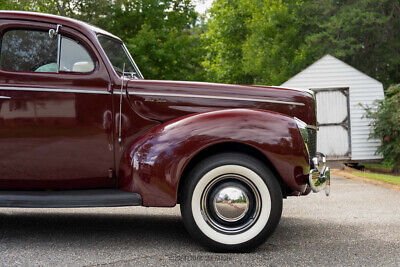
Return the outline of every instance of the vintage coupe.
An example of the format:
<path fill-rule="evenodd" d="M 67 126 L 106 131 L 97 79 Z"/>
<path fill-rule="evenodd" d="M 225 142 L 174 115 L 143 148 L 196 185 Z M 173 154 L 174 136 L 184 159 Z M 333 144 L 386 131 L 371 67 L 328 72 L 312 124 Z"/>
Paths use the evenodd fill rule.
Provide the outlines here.
<path fill-rule="evenodd" d="M 283 198 L 308 194 L 312 190 L 329 192 L 329 172 L 323 155 L 316 152 L 316 103 L 312 92 L 274 87 L 231 85 L 207 83 L 145 80 L 121 40 L 106 31 L 73 19 L 39 13 L 0 11 L 1 50 L 0 55 L 0 207 L 30 207 L 34 208 L 143 206 L 150 207 L 171 207 L 180 204 L 183 221 L 189 233 L 210 249 L 227 251 L 252 249 L 263 242 L 275 229 L 281 216 Z"/>

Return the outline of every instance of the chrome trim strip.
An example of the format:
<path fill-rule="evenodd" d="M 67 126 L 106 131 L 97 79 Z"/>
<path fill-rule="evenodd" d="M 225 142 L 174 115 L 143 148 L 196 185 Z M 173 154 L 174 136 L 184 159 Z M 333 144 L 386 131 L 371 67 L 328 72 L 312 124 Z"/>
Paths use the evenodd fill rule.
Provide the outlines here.
<path fill-rule="evenodd" d="M 304 106 L 304 103 L 294 102 L 285 101 L 273 100 L 254 98 L 229 97 L 222 96 L 200 95 L 183 94 L 167 93 L 144 92 L 129 92 L 130 95 L 147 96 L 156 96 L 177 97 L 195 98 L 212 99 L 232 100 L 241 101 L 251 101 L 258 102 L 273 103 L 282 104 L 293 105 Z"/>
<path fill-rule="evenodd" d="M 11 99 L 11 97 L 5 96 L 0 96 L 0 99 Z"/>
<path fill-rule="evenodd" d="M 124 50 L 131 62 L 134 66 L 136 70 L 138 75 L 141 76 L 138 78 L 144 79 L 144 78 L 140 70 L 136 64 L 136 63 L 132 57 L 129 51 L 125 45 L 126 44 L 122 43 L 123 47 Z"/>
<path fill-rule="evenodd" d="M 90 90 L 70 89 L 60 89 L 44 88 L 24 87 L 0 87 L 0 90 L 5 90 L 24 91 L 29 91 L 48 92 L 67 93 L 76 93 L 95 94 L 110 94 L 111 96 L 111 93 L 106 91 L 106 89 L 103 91 Z"/>
<path fill-rule="evenodd" d="M 231 100 L 240 101 L 248 101 L 270 103 L 282 104 L 293 105 L 304 106 L 304 103 L 284 101 L 264 99 L 252 98 L 228 97 L 222 96 L 200 95 L 181 94 L 167 93 L 143 92 L 128 92 L 132 95 L 147 96 L 155 96 L 178 97 L 194 98 L 213 99 Z M 104 91 L 89 90 L 71 89 L 57 89 L 47 88 L 25 87 L 6 87 L 2 86 L 4 87 L 0 87 L 0 90 L 4 90 L 27 91 L 51 92 L 70 93 L 76 93 L 97 94 L 111 94 L 110 92 Z M 113 93 L 119 95 L 121 92 L 115 92 Z"/>
<path fill-rule="evenodd" d="M 60 63 L 61 55 L 61 46 L 62 38 L 60 33 L 59 32 L 60 27 L 63 27 L 59 24 L 57 24 L 56 32 L 57 36 L 57 73 L 59 73 L 60 69 L 60 64 L 61 62 Z"/>
<path fill-rule="evenodd" d="M 263 86 L 274 88 L 286 89 L 298 91 L 303 92 L 305 92 L 311 95 L 314 95 L 314 93 L 311 89 L 310 87 L 310 89 L 304 88 L 298 88 L 282 86 L 268 85 L 260 85 Z"/>

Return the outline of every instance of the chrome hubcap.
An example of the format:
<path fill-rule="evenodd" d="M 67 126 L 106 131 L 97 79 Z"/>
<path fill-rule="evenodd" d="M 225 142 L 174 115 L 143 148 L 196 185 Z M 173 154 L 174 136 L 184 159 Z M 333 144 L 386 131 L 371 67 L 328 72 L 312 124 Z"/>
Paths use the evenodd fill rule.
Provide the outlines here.
<path fill-rule="evenodd" d="M 223 220 L 230 222 L 234 222 L 239 220 L 244 217 L 249 208 L 249 199 L 245 192 L 241 189 L 237 187 L 230 186 L 224 188 L 217 193 L 214 197 L 213 204 L 214 202 L 214 208 L 217 216 Z"/>
<path fill-rule="evenodd" d="M 261 197 L 256 187 L 250 180 L 243 176 L 236 174 L 227 174 L 215 178 L 213 181 L 208 184 L 204 191 L 201 201 L 201 209 L 203 217 L 207 223 L 217 231 L 227 234 L 235 234 L 248 230 L 257 220 L 261 210 Z"/>

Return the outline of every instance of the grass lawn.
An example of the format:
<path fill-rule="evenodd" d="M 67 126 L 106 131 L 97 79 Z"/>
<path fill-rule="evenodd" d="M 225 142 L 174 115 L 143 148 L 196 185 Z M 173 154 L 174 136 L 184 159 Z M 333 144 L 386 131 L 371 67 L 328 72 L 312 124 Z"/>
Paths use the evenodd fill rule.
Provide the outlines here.
<path fill-rule="evenodd" d="M 389 175 L 385 174 L 376 173 L 358 172 L 351 172 L 351 174 L 361 177 L 363 177 L 381 181 L 398 185 L 400 185 L 400 176 Z"/>
<path fill-rule="evenodd" d="M 373 172 L 378 172 L 391 173 L 393 170 L 393 165 L 386 163 L 367 163 L 363 164 L 365 168 L 366 169 Z"/>

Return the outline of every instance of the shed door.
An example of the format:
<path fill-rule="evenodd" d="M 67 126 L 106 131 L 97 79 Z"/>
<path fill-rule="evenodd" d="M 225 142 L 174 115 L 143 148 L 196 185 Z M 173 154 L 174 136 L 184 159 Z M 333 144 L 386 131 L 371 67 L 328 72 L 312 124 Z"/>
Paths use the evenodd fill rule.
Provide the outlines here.
<path fill-rule="evenodd" d="M 317 111 L 317 121 L 319 128 L 317 135 L 317 151 L 321 152 L 328 156 L 331 159 L 346 159 L 350 158 L 351 145 L 350 142 L 350 135 L 349 88 L 319 88 L 317 89 L 311 89 L 316 93 Z"/>

